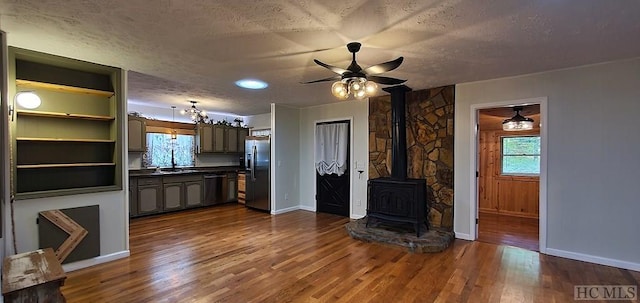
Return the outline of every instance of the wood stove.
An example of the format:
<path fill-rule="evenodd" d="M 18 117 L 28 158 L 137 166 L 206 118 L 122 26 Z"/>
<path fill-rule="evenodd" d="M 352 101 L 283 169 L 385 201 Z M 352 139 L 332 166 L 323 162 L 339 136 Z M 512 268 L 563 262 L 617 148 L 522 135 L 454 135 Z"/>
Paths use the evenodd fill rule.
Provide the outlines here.
<path fill-rule="evenodd" d="M 388 224 L 397 225 L 409 223 L 413 225 L 417 236 L 420 237 L 422 224 L 429 228 L 427 213 L 429 209 L 426 198 L 426 179 L 407 179 L 406 118 L 405 114 L 406 108 L 406 92 L 412 90 L 406 86 L 400 85 L 383 89 L 391 94 L 392 130 L 392 166 L 391 177 L 373 179 L 369 180 L 368 185 L 367 228 L 372 221 L 381 221 Z"/>

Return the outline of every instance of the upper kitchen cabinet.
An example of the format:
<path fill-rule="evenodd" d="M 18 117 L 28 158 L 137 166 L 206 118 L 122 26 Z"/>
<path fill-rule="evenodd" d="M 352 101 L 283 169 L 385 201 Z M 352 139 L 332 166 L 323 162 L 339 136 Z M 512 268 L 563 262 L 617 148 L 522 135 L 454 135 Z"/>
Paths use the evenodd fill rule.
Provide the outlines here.
<path fill-rule="evenodd" d="M 198 153 L 244 153 L 244 143 L 245 139 L 248 134 L 248 129 L 246 128 L 232 127 L 223 125 L 205 124 L 198 124 L 198 137 L 197 141 L 199 145 L 197 149 Z"/>
<path fill-rule="evenodd" d="M 144 152 L 146 149 L 146 119 L 142 118 L 143 117 L 128 116 L 128 152 Z"/>
<path fill-rule="evenodd" d="M 226 127 L 222 125 L 214 125 L 213 128 L 213 144 L 214 144 L 213 148 L 213 152 L 220 153 L 225 152 L 226 150 L 225 138 L 226 136 Z"/>
<path fill-rule="evenodd" d="M 120 121 L 124 97 L 121 92 L 122 71 L 116 68 L 10 47 L 9 56 L 9 94 L 13 100 L 11 122 L 13 188 L 17 199 L 23 199 L 65 195 L 121 189 L 122 128 Z M 27 92 L 35 93 L 41 100 L 40 104 L 24 105 L 19 98 Z"/>
<path fill-rule="evenodd" d="M 214 138 L 213 125 L 209 124 L 205 124 L 199 123 L 197 127 L 197 133 L 196 144 L 198 144 L 197 153 L 210 153 L 214 152 Z"/>
<path fill-rule="evenodd" d="M 249 129 L 247 128 L 239 128 L 238 131 L 238 152 L 242 153 L 243 155 L 245 152 L 245 142 L 246 138 L 249 134 Z"/>

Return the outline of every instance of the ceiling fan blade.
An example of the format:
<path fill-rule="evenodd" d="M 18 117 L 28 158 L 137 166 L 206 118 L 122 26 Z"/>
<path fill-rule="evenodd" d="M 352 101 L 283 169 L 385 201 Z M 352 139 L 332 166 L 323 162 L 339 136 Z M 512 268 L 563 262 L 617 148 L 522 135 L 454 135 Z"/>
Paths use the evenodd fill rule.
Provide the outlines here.
<path fill-rule="evenodd" d="M 391 85 L 400 84 L 405 82 L 408 80 L 404 80 L 395 78 L 378 76 L 367 76 L 367 80 L 370 80 L 375 82 L 379 84 Z"/>
<path fill-rule="evenodd" d="M 312 81 L 306 82 L 300 82 L 301 84 L 305 84 L 321 82 L 328 81 L 336 81 L 341 79 L 341 76 L 335 76 L 327 78 Z"/>
<path fill-rule="evenodd" d="M 328 69 L 340 75 L 344 74 L 344 73 L 348 72 L 348 70 L 333 66 L 326 64 L 316 59 L 314 59 L 314 62 L 319 65 Z"/>
<path fill-rule="evenodd" d="M 371 66 L 363 70 L 364 73 L 368 75 L 373 75 L 382 73 L 396 69 L 403 61 L 403 57 L 402 57 L 397 58 L 397 59 L 383 63 Z"/>

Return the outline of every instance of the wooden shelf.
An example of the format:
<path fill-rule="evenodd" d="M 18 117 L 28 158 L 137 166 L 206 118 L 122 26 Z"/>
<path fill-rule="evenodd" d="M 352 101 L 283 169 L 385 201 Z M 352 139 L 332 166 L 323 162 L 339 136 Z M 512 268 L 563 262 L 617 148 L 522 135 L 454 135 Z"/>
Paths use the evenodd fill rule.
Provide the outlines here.
<path fill-rule="evenodd" d="M 109 162 L 110 163 L 74 163 L 52 164 L 37 164 L 21 165 L 17 165 L 15 166 L 19 169 L 28 169 L 49 168 L 64 168 L 83 167 L 87 167 L 110 166 L 114 166 L 117 164 L 113 163 Z"/>
<path fill-rule="evenodd" d="M 47 142 L 75 142 L 96 143 L 115 143 L 115 140 L 105 139 L 82 139 L 60 138 L 31 138 L 19 137 L 15 139 L 18 141 L 26 141 Z"/>
<path fill-rule="evenodd" d="M 115 120 L 115 117 L 109 116 L 90 115 L 78 114 L 63 113 L 53 112 L 33 111 L 29 110 L 19 110 L 15 112 L 19 115 L 25 116 L 46 117 L 52 118 L 75 119 L 79 119 L 101 121 L 110 121 Z"/>
<path fill-rule="evenodd" d="M 17 86 L 21 87 L 37 89 L 37 88 L 50 90 L 70 93 L 85 94 L 97 95 L 99 96 L 110 97 L 114 95 L 114 92 L 97 90 L 93 89 L 76 87 L 35 81 L 25 80 L 16 79 L 15 81 Z"/>

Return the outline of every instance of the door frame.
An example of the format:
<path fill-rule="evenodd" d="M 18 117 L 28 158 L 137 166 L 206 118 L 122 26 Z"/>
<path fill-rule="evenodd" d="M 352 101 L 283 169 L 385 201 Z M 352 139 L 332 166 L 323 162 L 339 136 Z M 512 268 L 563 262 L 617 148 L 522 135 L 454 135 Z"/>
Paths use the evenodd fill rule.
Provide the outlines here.
<path fill-rule="evenodd" d="M 477 219 L 479 215 L 478 212 L 478 202 L 479 189 L 476 174 L 479 169 L 478 149 L 479 141 L 478 125 L 479 121 L 479 110 L 483 109 L 520 105 L 540 104 L 540 142 L 541 146 L 540 163 L 539 194 L 539 253 L 546 253 L 547 247 L 547 160 L 548 156 L 547 152 L 548 122 L 548 101 L 547 97 L 532 98 L 515 100 L 500 101 L 489 103 L 475 104 L 471 105 L 470 118 L 471 123 L 470 150 L 470 165 L 472 169 L 469 176 L 470 186 L 470 201 L 469 205 L 470 231 L 471 240 L 475 241 L 478 237 Z"/>
<path fill-rule="evenodd" d="M 353 127 L 354 127 L 353 120 L 353 116 L 350 117 L 315 120 L 313 124 L 314 135 L 313 142 L 313 150 L 314 154 L 313 159 L 313 167 L 314 171 L 313 178 L 313 182 L 314 186 L 313 191 L 313 195 L 315 202 L 312 209 L 313 212 L 317 212 L 318 206 L 318 201 L 314 198 L 318 196 L 317 195 L 317 173 L 315 169 L 316 149 L 316 128 L 317 124 L 322 123 L 327 123 L 345 121 L 349 121 L 349 162 L 354 162 L 353 161 L 353 146 L 354 142 Z M 349 217 L 353 217 L 353 181 L 354 174 L 350 170 L 349 174 Z M 353 169 L 351 163 L 349 163 L 348 168 L 349 170 Z"/>

